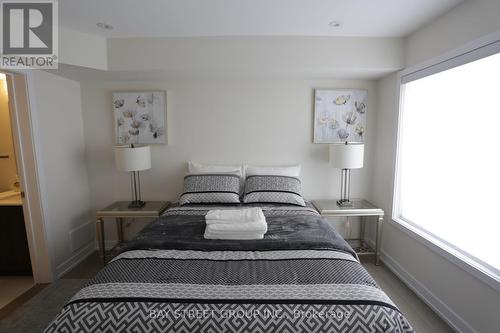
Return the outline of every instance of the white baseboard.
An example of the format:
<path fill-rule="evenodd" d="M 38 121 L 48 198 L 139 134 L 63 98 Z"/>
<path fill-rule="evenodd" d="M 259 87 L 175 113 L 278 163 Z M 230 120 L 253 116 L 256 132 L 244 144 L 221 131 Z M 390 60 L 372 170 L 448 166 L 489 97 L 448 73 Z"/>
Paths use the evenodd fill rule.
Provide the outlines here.
<path fill-rule="evenodd" d="M 61 264 L 56 267 L 55 271 L 55 275 L 57 279 L 61 278 L 61 277 L 72 269 L 89 256 L 95 251 L 96 245 L 94 241 L 89 243 L 78 251 L 68 259 Z"/>
<path fill-rule="evenodd" d="M 473 328 L 440 299 L 429 290 L 406 270 L 394 259 L 382 250 L 381 253 L 381 260 L 390 271 L 391 271 L 409 288 L 439 316 L 457 332 L 468 333 L 478 333 Z M 365 242 L 373 248 L 375 248 L 375 242 L 371 239 L 365 239 Z"/>
<path fill-rule="evenodd" d="M 424 302 L 437 314 L 455 330 L 455 331 L 463 333 L 478 333 L 447 305 L 416 279 L 395 260 L 382 250 L 381 256 L 381 260 L 386 266 L 390 270 L 406 285 Z"/>

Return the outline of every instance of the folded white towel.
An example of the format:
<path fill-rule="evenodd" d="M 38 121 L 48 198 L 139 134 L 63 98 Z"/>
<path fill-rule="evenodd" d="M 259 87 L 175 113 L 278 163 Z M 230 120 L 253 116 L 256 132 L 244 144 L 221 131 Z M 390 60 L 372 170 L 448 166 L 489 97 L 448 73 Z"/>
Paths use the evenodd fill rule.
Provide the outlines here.
<path fill-rule="evenodd" d="M 233 223 L 211 224 L 207 224 L 206 229 L 207 232 L 211 233 L 230 234 L 234 234 L 261 233 L 263 234 L 267 232 L 267 223 L 264 221 L 256 221 L 258 222 L 238 223 Z"/>
<path fill-rule="evenodd" d="M 220 210 L 211 210 L 207 213 L 205 217 L 208 224 L 213 224 L 214 219 L 218 223 L 222 223 L 247 222 L 251 222 L 263 220 L 265 221 L 265 218 L 261 208 L 259 207 L 255 207 L 251 208 L 238 209 Z"/>
<path fill-rule="evenodd" d="M 264 235 L 267 231 L 267 224 L 262 209 L 258 207 L 253 208 L 220 210 L 212 210 L 207 213 L 205 217 L 207 226 L 206 227 L 204 237 L 207 239 L 223 239 L 228 240 L 232 239 L 237 240 L 263 239 Z"/>
<path fill-rule="evenodd" d="M 259 239 L 263 239 L 264 237 L 265 236 L 261 233 L 235 234 L 227 234 L 211 233 L 207 231 L 205 231 L 204 238 L 206 239 L 210 239 L 231 240 L 246 240 Z"/>

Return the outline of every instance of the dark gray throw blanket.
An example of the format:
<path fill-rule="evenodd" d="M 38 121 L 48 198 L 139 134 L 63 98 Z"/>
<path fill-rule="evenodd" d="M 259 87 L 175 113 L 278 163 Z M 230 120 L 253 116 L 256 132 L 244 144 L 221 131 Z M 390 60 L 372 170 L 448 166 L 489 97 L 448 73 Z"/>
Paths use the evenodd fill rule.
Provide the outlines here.
<path fill-rule="evenodd" d="M 291 250 L 314 249 L 322 249 L 339 250 L 356 256 L 352 249 L 343 238 L 331 228 L 327 222 L 318 215 L 316 211 L 309 207 L 302 207 L 286 205 L 265 205 L 264 211 L 268 225 L 268 231 L 262 240 L 208 240 L 203 237 L 206 225 L 204 216 L 207 212 L 207 206 L 176 207 L 169 210 L 164 216 L 148 225 L 131 241 L 126 244 L 120 251 L 126 251 L 138 249 L 174 249 L 212 251 L 216 250 L 221 251 L 228 250 L 241 251 Z M 235 209 L 235 206 L 225 206 L 222 208 Z M 221 208 L 219 205 L 214 208 Z"/>
<path fill-rule="evenodd" d="M 201 206 L 175 207 L 168 210 L 165 215 L 150 224 L 131 241 L 124 245 L 119 256 L 114 259 L 74 296 L 45 332 L 413 332 L 408 322 L 361 265 L 351 247 L 312 208 L 278 205 L 265 205 L 263 209 L 268 225 L 268 231 L 263 240 L 205 240 L 203 236 L 205 225 L 204 216 L 211 207 Z"/>

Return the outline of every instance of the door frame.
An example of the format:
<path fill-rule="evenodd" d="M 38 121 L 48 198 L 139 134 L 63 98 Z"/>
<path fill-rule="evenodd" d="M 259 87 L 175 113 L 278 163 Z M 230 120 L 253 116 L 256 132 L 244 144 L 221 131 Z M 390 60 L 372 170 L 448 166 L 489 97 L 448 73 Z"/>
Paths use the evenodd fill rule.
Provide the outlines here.
<path fill-rule="evenodd" d="M 24 219 L 34 280 L 35 283 L 49 283 L 53 281 L 54 277 L 47 234 L 47 226 L 43 207 L 43 200 L 40 182 L 40 177 L 36 146 L 36 124 L 30 103 L 28 87 L 28 73 L 0 70 L 6 75 L 9 100 L 9 107 L 13 140 L 16 155 L 17 169 L 19 174 L 21 189 L 24 193 L 23 204 Z"/>

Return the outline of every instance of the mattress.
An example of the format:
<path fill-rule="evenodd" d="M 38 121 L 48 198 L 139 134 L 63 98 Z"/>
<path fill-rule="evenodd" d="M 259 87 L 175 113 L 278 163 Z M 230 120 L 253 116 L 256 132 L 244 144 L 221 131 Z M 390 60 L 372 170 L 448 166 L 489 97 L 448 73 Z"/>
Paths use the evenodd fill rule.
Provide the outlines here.
<path fill-rule="evenodd" d="M 194 206 L 170 208 L 163 216 L 149 224 L 133 239 L 122 246 L 120 253 L 78 292 L 64 307 L 44 332 L 361 332 L 413 332 L 412 328 L 401 312 L 362 266 L 353 250 L 337 232 L 311 206 L 301 207 L 286 205 L 262 205 L 268 224 L 268 231 L 263 240 L 205 240 L 203 236 L 205 225 L 204 216 L 209 209 L 225 209 L 229 207 Z"/>

